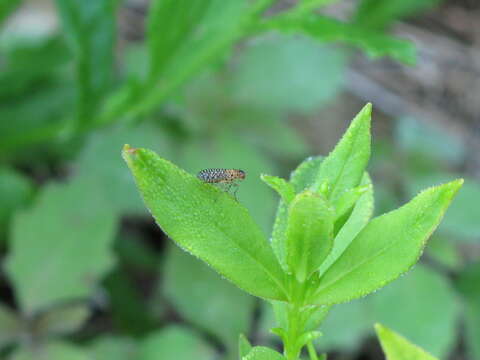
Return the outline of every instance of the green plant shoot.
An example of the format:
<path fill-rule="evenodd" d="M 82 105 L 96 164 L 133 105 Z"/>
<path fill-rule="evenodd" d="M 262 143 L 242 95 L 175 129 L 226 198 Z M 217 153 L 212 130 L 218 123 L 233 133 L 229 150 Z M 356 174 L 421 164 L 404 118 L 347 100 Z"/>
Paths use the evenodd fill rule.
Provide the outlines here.
<path fill-rule="evenodd" d="M 263 181 L 277 191 L 281 198 L 270 243 L 244 206 L 230 195 L 200 180 L 149 150 L 124 145 L 123 156 L 134 176 L 145 203 L 161 229 L 184 250 L 204 261 L 224 277 L 248 293 L 272 302 L 280 326 L 271 330 L 281 338 L 284 346 L 283 354 L 264 347 L 252 347 L 243 336 L 240 341 L 240 355 L 242 360 L 299 359 L 303 348 L 307 348 L 310 359 L 319 359 L 311 342 L 321 334 L 316 330 L 332 305 L 368 295 L 407 272 L 418 260 L 429 237 L 438 225 L 455 195 L 464 181 L 460 179 L 424 190 L 408 203 L 395 210 L 370 220 L 373 207 L 373 189 L 366 170 L 371 148 L 371 104 L 367 104 L 355 118 L 340 141 L 328 156 L 307 159 L 294 171 L 289 181 L 266 175 L 262 176 Z"/>

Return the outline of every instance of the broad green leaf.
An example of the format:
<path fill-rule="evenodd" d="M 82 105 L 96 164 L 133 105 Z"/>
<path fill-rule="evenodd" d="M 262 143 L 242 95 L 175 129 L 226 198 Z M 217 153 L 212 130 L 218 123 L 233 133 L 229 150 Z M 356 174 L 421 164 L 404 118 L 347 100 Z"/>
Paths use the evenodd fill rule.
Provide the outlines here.
<path fill-rule="evenodd" d="M 314 272 L 318 269 L 332 249 L 333 243 L 333 236 L 334 214 L 333 210 L 323 197 L 309 191 L 305 191 L 294 198 L 289 207 L 288 225 L 286 231 L 286 260 L 290 271 L 294 273 L 298 281 L 303 282 Z"/>
<path fill-rule="evenodd" d="M 39 334 L 46 336 L 50 336 L 67 335 L 80 329 L 84 324 L 90 315 L 90 308 L 85 304 L 72 304 L 49 310 L 46 312 L 41 314 L 35 322 L 35 327 Z"/>
<path fill-rule="evenodd" d="M 388 328 L 380 324 L 375 324 L 375 329 L 383 350 L 386 356 L 386 360 L 438 360 L 419 347 L 413 344 L 403 337 L 394 332 Z"/>
<path fill-rule="evenodd" d="M 23 312 L 29 314 L 58 303 L 89 296 L 101 278 L 113 265 L 113 259 L 110 248 L 114 234 L 116 220 L 101 193 L 87 182 L 76 182 L 65 185 L 48 185 L 39 195 L 35 204 L 30 209 L 17 213 L 13 222 L 10 252 L 6 260 L 6 269 L 15 291 L 16 297 Z"/>
<path fill-rule="evenodd" d="M 322 45 L 306 36 L 276 34 L 258 39 L 245 48 L 236 61 L 231 80 L 230 90 L 235 101 L 255 108 L 310 114 L 335 96 L 340 90 L 344 81 L 344 71 L 346 64 L 346 55 L 343 51 Z"/>
<path fill-rule="evenodd" d="M 250 343 L 246 337 L 242 334 L 240 334 L 238 342 L 239 360 L 240 358 L 240 360 L 249 353 L 252 349 L 252 347 Z"/>
<path fill-rule="evenodd" d="M 142 92 L 141 101 L 134 105 L 133 113 L 137 114 L 148 111 L 157 106 L 169 95 L 198 71 L 221 56 L 233 43 L 243 35 L 243 29 L 246 19 L 249 14 L 249 6 L 245 1 L 201 0 L 154 0 L 151 6 L 147 21 L 147 31 L 150 54 L 150 69 L 147 83 Z"/>
<path fill-rule="evenodd" d="M 1 201 L 0 212 L 0 243 L 1 243 L 8 230 L 11 217 L 18 208 L 26 204 L 32 195 L 33 191 L 33 184 L 31 184 L 30 180 L 11 169 L 6 167 L 0 167 L 0 197 Z"/>
<path fill-rule="evenodd" d="M 85 360 L 93 360 L 85 350 L 65 342 L 58 342 L 53 342 L 32 348 L 22 347 L 14 351 L 9 360 Z"/>
<path fill-rule="evenodd" d="M 465 313 L 463 318 L 465 323 L 465 335 L 467 348 L 468 358 L 472 359 L 476 359 L 480 358 L 480 342 L 477 340 L 480 339 L 480 289 L 479 285 L 480 275 L 480 261 L 467 266 L 463 272 L 461 272 L 456 285 L 463 298 L 465 307 Z"/>
<path fill-rule="evenodd" d="M 415 50 L 414 46 L 411 42 L 386 35 L 365 27 L 350 23 L 346 23 L 329 17 L 312 14 L 305 16 L 298 17 L 294 16 L 291 17 L 287 15 L 283 16 L 274 17 L 262 25 L 261 30 L 277 30 L 285 33 L 302 34 L 310 36 L 315 39 L 324 42 L 341 42 L 357 46 L 367 53 L 372 58 L 376 58 L 384 56 L 389 56 L 399 61 L 409 64 L 415 64 Z"/>
<path fill-rule="evenodd" d="M 248 354 L 249 355 L 243 356 L 241 360 L 285 360 L 285 358 L 279 353 L 269 348 L 261 346 L 257 346 L 252 349 Z"/>
<path fill-rule="evenodd" d="M 346 191 L 359 185 L 370 157 L 371 140 L 370 129 L 372 104 L 367 104 L 352 121 L 349 127 L 334 149 L 322 162 L 314 185 L 312 190 L 317 190 L 322 183 L 326 182 L 329 187 L 329 198 L 336 204 L 340 197 Z"/>
<path fill-rule="evenodd" d="M 215 358 L 215 351 L 196 333 L 188 328 L 177 326 L 170 326 L 158 331 L 152 333 L 144 340 L 140 343 L 138 353 L 137 360 L 155 360 L 164 359 L 187 360 L 210 360 Z"/>
<path fill-rule="evenodd" d="M 378 289 L 410 269 L 418 260 L 429 237 L 438 225 L 453 198 L 463 183 L 461 179 L 443 185 L 425 190 L 407 204 L 396 210 L 373 219 L 356 237 L 345 251 L 338 259 L 323 275 L 320 280 L 318 289 L 310 301 L 317 304 L 333 304 L 347 301 L 367 294 Z"/>
<path fill-rule="evenodd" d="M 77 126 L 82 127 L 94 121 L 94 116 L 106 92 L 110 88 L 113 76 L 115 33 L 116 28 L 115 11 L 119 0 L 103 0 L 95 1 L 73 0 L 56 0 L 65 35 L 73 51 L 75 57 L 77 96 L 76 116 Z"/>
<path fill-rule="evenodd" d="M 446 358 L 452 353 L 457 342 L 460 304 L 453 289 L 446 278 L 424 266 L 417 265 L 411 272 L 393 282 L 369 298 L 374 319 L 389 327 L 393 328 L 406 337 L 414 340 L 416 344 L 439 358 Z M 443 316 L 438 316 L 439 312 Z"/>
<path fill-rule="evenodd" d="M 20 334 L 22 325 L 20 320 L 13 310 L 4 305 L 0 303 L 0 349 L 14 341 Z"/>
<path fill-rule="evenodd" d="M 125 145 L 123 155 L 135 178 L 139 189 L 147 206 L 164 232 L 177 243 L 180 247 L 203 260 L 221 274 L 241 288 L 257 296 L 272 299 L 286 300 L 286 295 L 284 274 L 274 255 L 268 242 L 245 208 L 236 201 L 232 196 L 209 184 L 205 184 L 195 177 L 185 172 L 168 161 L 161 158 L 151 151 L 144 149 L 135 149 Z"/>
<path fill-rule="evenodd" d="M 388 1 L 378 0 L 362 0 L 354 17 L 355 22 L 363 26 L 374 29 L 379 30 L 383 29 L 394 21 L 401 18 L 418 13 L 433 7 L 441 2 L 441 0 L 392 0 Z"/>
<path fill-rule="evenodd" d="M 295 191 L 292 185 L 283 179 L 278 177 L 262 174 L 260 179 L 273 189 L 281 196 L 282 200 L 288 204 L 292 201 L 295 196 Z"/>
<path fill-rule="evenodd" d="M 163 290 L 161 295 L 169 301 L 183 318 L 197 327 L 206 331 L 220 339 L 226 345 L 228 352 L 228 358 L 232 359 L 237 358 L 238 338 L 238 333 L 247 332 L 250 328 L 255 302 L 253 297 L 241 291 L 230 283 L 221 278 L 211 269 L 203 263 L 182 251 L 172 244 L 167 252 L 165 266 L 161 282 Z M 235 304 L 235 311 L 232 311 L 232 304 Z"/>
<path fill-rule="evenodd" d="M 91 360 L 137 360 L 137 345 L 136 341 L 127 337 L 106 335 L 104 336 L 96 337 L 93 342 L 89 343 L 88 352 L 90 354 Z"/>

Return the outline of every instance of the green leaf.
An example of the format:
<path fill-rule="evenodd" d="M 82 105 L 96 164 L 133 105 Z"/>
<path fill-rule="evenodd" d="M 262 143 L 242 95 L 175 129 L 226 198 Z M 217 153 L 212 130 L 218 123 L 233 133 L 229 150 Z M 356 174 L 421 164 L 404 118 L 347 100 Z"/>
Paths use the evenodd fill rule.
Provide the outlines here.
<path fill-rule="evenodd" d="M 23 97 L 27 97 L 38 91 L 43 90 L 56 82 L 70 80 L 68 72 L 66 68 L 71 56 L 65 43 L 58 35 L 36 38 L 35 40 L 13 41 L 11 46 L 6 46 L 2 49 L 3 63 L 2 71 L 0 74 L 0 99 L 3 101 L 11 101 L 10 106 L 17 106 L 19 101 Z M 35 62 L 31 61 L 35 58 Z M 12 2 L 16 1 L 6 0 Z"/>
<path fill-rule="evenodd" d="M 238 333 L 249 331 L 255 303 L 255 299 L 249 295 L 241 291 L 230 283 L 221 278 L 210 268 L 190 255 L 182 251 L 178 247 L 171 244 L 167 252 L 165 266 L 161 283 L 163 290 L 161 295 L 169 301 L 183 318 L 197 327 L 204 330 L 220 339 L 226 346 L 229 353 L 228 358 L 237 358 L 238 338 Z M 235 311 L 232 311 L 232 304 L 235 304 Z"/>
<path fill-rule="evenodd" d="M 351 215 L 339 233 L 335 237 L 333 250 L 322 265 L 319 272 L 322 273 L 337 259 L 358 233 L 368 222 L 373 212 L 373 190 L 372 188 L 361 196 L 356 205 Z M 312 157 L 301 163 L 291 175 L 291 183 L 297 193 L 301 192 L 312 187 L 318 176 L 323 158 L 321 157 Z M 284 202 L 280 201 L 273 230 L 272 239 L 272 246 L 277 257 L 285 269 L 287 269 L 285 259 L 285 235 L 287 224 L 288 209 Z M 372 185 L 369 176 L 365 173 L 360 185 Z"/>
<path fill-rule="evenodd" d="M 356 237 L 345 251 L 320 279 L 319 286 L 311 301 L 317 304 L 333 304 L 343 302 L 366 295 L 393 280 L 413 266 L 419 258 L 427 240 L 438 225 L 453 198 L 463 183 L 461 179 L 443 185 L 425 190 L 407 204 L 396 210 L 373 219 Z"/>
<path fill-rule="evenodd" d="M 21 1 L 22 0 L 0 0 L 0 26 L 4 22 L 9 15 L 20 5 Z"/>
<path fill-rule="evenodd" d="M 248 355 L 243 357 L 242 360 L 285 360 L 285 358 L 279 353 L 269 348 L 260 346 L 257 346 L 252 349 L 248 354 Z"/>
<path fill-rule="evenodd" d="M 238 342 L 239 360 L 240 358 L 240 360 L 249 353 L 252 349 L 252 347 L 250 343 L 246 337 L 242 334 L 240 334 Z"/>
<path fill-rule="evenodd" d="M 288 271 L 288 267 L 286 261 L 286 232 L 288 221 L 288 207 L 284 200 L 281 199 L 278 206 L 273 229 L 271 244 L 277 258 L 285 271 Z M 321 156 L 314 158 L 309 158 L 301 163 L 291 175 L 290 182 L 293 186 L 296 193 L 299 193 L 310 187 L 314 182 L 322 160 Z"/>
<path fill-rule="evenodd" d="M 210 360 L 215 358 L 215 352 L 198 334 L 187 328 L 176 326 L 170 326 L 161 330 L 151 333 L 139 346 L 138 360 L 155 360 L 164 359 L 187 360 Z"/>
<path fill-rule="evenodd" d="M 32 195 L 33 191 L 33 185 L 28 178 L 23 176 L 12 169 L 4 167 L 0 167 L 0 197 L 2 204 L 0 207 L 0 243 L 2 243 L 4 238 L 7 233 L 9 227 L 9 223 L 12 215 L 17 209 L 23 205 L 25 205 Z"/>
<path fill-rule="evenodd" d="M 376 331 L 387 360 L 437 360 L 437 359 L 422 349 L 408 341 L 408 340 L 382 325 L 377 323 L 375 326 Z"/>
<path fill-rule="evenodd" d="M 284 273 L 278 263 L 268 242 L 245 208 L 229 195 L 214 186 L 205 183 L 180 169 L 170 162 L 159 157 L 151 151 L 143 149 L 134 149 L 126 145 L 122 153 L 133 174 L 145 202 L 161 228 L 182 248 L 203 260 L 221 274 L 241 288 L 256 296 L 272 299 L 286 300 L 286 295 Z"/>
<path fill-rule="evenodd" d="M 334 213 L 324 198 L 316 194 L 309 191 L 305 191 L 295 197 L 289 207 L 289 212 L 288 223 L 286 231 L 286 258 L 288 267 L 295 275 L 299 282 L 304 282 L 315 271 L 319 268 L 331 250 L 333 245 L 333 235 Z"/>
<path fill-rule="evenodd" d="M 322 183 L 326 182 L 329 186 L 329 197 L 335 205 L 340 197 L 346 191 L 359 185 L 370 157 L 371 139 L 370 131 L 371 113 L 372 108 L 371 104 L 367 104 L 352 121 L 349 127 L 332 152 L 322 161 L 318 175 L 312 190 L 317 190 Z"/>
<path fill-rule="evenodd" d="M 155 0 L 151 6 L 147 22 L 147 30 L 150 53 L 150 69 L 147 83 L 142 92 L 141 101 L 134 105 L 132 112 L 136 114 L 150 111 L 198 71 L 218 58 L 239 38 L 243 35 L 243 28 L 246 17 L 249 16 L 249 5 L 243 1 L 203 0 Z"/>
<path fill-rule="evenodd" d="M 89 343 L 89 353 L 91 357 L 91 360 L 134 360 L 138 359 L 136 352 L 137 350 L 137 346 L 136 341 L 130 338 L 110 335 L 97 336 L 93 342 Z"/>
<path fill-rule="evenodd" d="M 115 12 L 118 1 L 114 0 L 88 1 L 78 0 L 56 0 L 65 35 L 74 53 L 76 69 L 77 93 L 77 105 L 76 110 L 77 126 L 83 127 L 95 120 L 94 116 L 106 92 L 110 88 L 113 77 L 114 50 L 116 25 Z"/>
<path fill-rule="evenodd" d="M 34 92 L 25 97 L 15 100 L 16 106 L 11 105 L 0 107 L 0 117 L 2 120 L 0 123 L 0 156 L 3 157 L 14 151 L 18 152 L 25 149 L 28 146 L 42 144 L 42 152 L 50 149 L 51 143 L 45 144 L 46 140 L 56 140 L 61 132 L 67 126 L 67 121 L 65 117 L 73 102 L 73 94 L 70 83 L 66 81 L 64 82 L 54 82 L 48 86 L 44 87 L 38 92 Z M 32 156 L 31 149 L 28 149 L 28 159 L 31 160 Z"/>
<path fill-rule="evenodd" d="M 295 196 L 295 191 L 292 185 L 283 179 L 278 177 L 262 174 L 260 179 L 267 184 L 279 194 L 284 202 L 288 204 L 292 201 Z"/>
<path fill-rule="evenodd" d="M 360 4 L 354 18 L 355 23 L 359 24 L 366 27 L 378 30 L 382 30 L 396 20 L 402 18 L 415 14 L 433 7 L 441 2 L 441 0 L 392 0 L 388 1 L 378 0 L 363 0 Z"/>
<path fill-rule="evenodd" d="M 347 57 L 344 51 L 323 45 L 306 36 L 275 34 L 275 36 L 268 36 L 257 39 L 246 47 L 235 62 L 235 66 L 230 80 L 231 84 L 229 88 L 235 101 L 255 108 L 299 113 L 304 114 L 310 114 L 334 97 L 340 90 L 343 84 Z M 293 62 L 297 66 L 292 66 Z"/>
<path fill-rule="evenodd" d="M 20 334 L 22 326 L 21 322 L 17 315 L 11 309 L 4 305 L 0 303 L 0 349 L 9 344 L 13 342 Z"/>
<path fill-rule="evenodd" d="M 465 313 L 463 318 L 465 323 L 465 335 L 467 348 L 468 358 L 475 359 L 480 358 L 480 342 L 477 340 L 480 339 L 480 289 L 479 285 L 480 273 L 480 262 L 476 262 L 468 266 L 461 272 L 456 285 L 463 298 L 465 307 Z"/>
<path fill-rule="evenodd" d="M 448 279 L 425 266 L 417 265 L 411 272 L 393 282 L 369 298 L 374 319 L 391 328 L 395 329 L 403 335 L 410 339 L 414 339 L 415 343 L 439 358 L 446 358 L 454 351 L 457 341 L 460 310 L 460 303 Z M 443 316 L 438 316 L 439 312 Z"/>
<path fill-rule="evenodd" d="M 297 194 L 307 188 L 317 192 L 323 184 L 328 184 L 329 196 L 335 203 L 344 192 L 356 187 L 362 181 L 361 186 L 370 184 L 369 179 L 361 180 L 370 155 L 370 134 L 371 104 L 367 104 L 355 118 L 341 140 L 327 158 L 309 158 L 300 165 L 291 176 L 291 182 Z M 350 216 L 349 221 L 343 225 L 349 225 L 337 234 L 341 241 L 334 240 L 334 250 L 328 265 L 340 254 L 366 223 L 371 215 L 373 208 L 372 190 L 368 190 L 360 199 L 353 212 L 354 216 Z M 283 201 L 281 201 L 278 208 L 272 236 L 272 246 L 284 270 L 288 270 L 285 255 L 285 238 L 288 210 Z"/>
<path fill-rule="evenodd" d="M 80 329 L 84 324 L 90 315 L 90 308 L 85 304 L 73 304 L 71 305 L 67 305 L 62 307 L 49 310 L 45 313 L 41 314 L 35 322 L 35 327 L 39 334 L 46 335 L 66 335 L 74 332 Z"/>
<path fill-rule="evenodd" d="M 353 210 L 347 220 L 336 235 L 334 241 L 333 249 L 322 264 L 319 270 L 321 276 L 343 253 L 357 235 L 368 223 L 373 213 L 374 202 L 373 195 L 373 188 L 370 177 L 365 172 L 361 182 L 361 186 L 368 186 L 369 189 L 359 198 Z"/>
<path fill-rule="evenodd" d="M 32 348 L 22 347 L 14 351 L 9 360 L 84 360 L 92 360 L 86 351 L 76 346 L 63 342 L 58 342 L 49 343 L 37 348 Z"/>
<path fill-rule="evenodd" d="M 81 183 L 77 182 L 66 185 L 48 185 L 39 195 L 35 204 L 29 209 L 17 214 L 14 219 L 10 249 L 6 262 L 6 270 L 14 287 L 17 299 L 23 312 L 29 314 L 57 303 L 89 296 L 101 278 L 112 266 L 114 261 L 110 249 L 115 230 L 116 220 L 101 193 L 96 193 L 97 189 L 86 182 Z"/>
<path fill-rule="evenodd" d="M 454 235 L 462 239 L 474 241 L 480 236 L 480 223 L 478 220 L 478 212 L 471 210 L 477 208 L 480 198 L 480 182 L 473 178 L 466 178 L 465 183 L 448 213 L 441 225 L 439 229 L 442 233 Z M 433 175 L 417 176 L 407 182 L 407 189 L 410 194 L 417 192 L 419 188 L 423 187 L 426 184 L 437 183 L 442 180 L 455 178 L 455 174 L 443 173 Z"/>
<path fill-rule="evenodd" d="M 409 64 L 414 64 L 416 59 L 415 54 L 415 46 L 410 42 L 405 40 L 401 40 L 355 24 L 342 22 L 333 18 L 312 14 L 311 15 L 298 17 L 289 15 L 274 17 L 260 26 L 261 30 L 277 30 L 285 33 L 302 34 L 310 36 L 315 39 L 324 42 L 340 42 L 357 46 L 367 53 L 372 58 L 376 58 L 384 56 L 389 56 L 399 61 Z"/>
<path fill-rule="evenodd" d="M 337 200 L 334 204 L 336 217 L 337 219 L 344 217 L 348 213 L 350 213 L 357 201 L 361 196 L 372 188 L 372 185 L 364 185 L 362 186 L 358 186 L 352 189 L 345 191 Z"/>

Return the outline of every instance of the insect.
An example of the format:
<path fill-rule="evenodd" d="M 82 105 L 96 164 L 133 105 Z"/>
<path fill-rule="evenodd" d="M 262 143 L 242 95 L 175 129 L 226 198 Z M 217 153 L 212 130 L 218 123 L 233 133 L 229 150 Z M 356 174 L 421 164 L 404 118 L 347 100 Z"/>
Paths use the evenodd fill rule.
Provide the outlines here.
<path fill-rule="evenodd" d="M 209 168 L 211 169 L 205 169 L 198 172 L 197 177 L 201 180 L 207 183 L 218 184 L 222 186 L 226 185 L 225 191 L 229 192 L 233 185 L 235 186 L 234 197 L 236 199 L 236 193 L 238 190 L 239 183 L 238 185 L 237 181 L 245 180 L 246 174 L 243 170 L 237 169 Z"/>

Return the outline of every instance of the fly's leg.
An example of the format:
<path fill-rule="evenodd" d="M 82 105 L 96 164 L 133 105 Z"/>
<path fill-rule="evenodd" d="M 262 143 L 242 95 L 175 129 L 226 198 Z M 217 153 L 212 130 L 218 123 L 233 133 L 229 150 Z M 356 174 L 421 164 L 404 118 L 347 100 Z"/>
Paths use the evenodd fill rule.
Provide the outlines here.
<path fill-rule="evenodd" d="M 239 184 L 237 183 L 232 183 L 232 186 L 236 187 L 235 188 L 234 192 L 233 193 L 235 200 L 238 202 L 237 196 L 236 195 L 238 191 L 239 187 Z"/>

